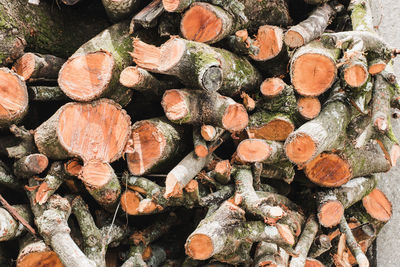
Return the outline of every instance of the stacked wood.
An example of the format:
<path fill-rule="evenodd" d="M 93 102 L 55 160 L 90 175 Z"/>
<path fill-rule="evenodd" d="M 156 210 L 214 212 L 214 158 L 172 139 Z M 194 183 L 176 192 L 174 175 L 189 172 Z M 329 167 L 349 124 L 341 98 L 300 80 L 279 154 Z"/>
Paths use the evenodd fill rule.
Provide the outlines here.
<path fill-rule="evenodd" d="M 54 9 L 45 1 L 0 1 L 0 78 L 0 260 L 1 266 L 63 266 L 69 267 L 142 266 L 353 266 L 369 266 L 367 250 L 393 214 L 391 202 L 377 186 L 381 174 L 395 166 L 400 155 L 400 146 L 392 127 L 392 108 L 400 110 L 400 90 L 390 62 L 399 52 L 375 34 L 369 0 L 336 1 L 316 0 L 295 1 L 279 0 L 152 0 L 108 0 L 96 1 L 63 0 L 60 9 Z M 95 10 L 98 3 L 102 9 L 98 12 L 81 13 L 86 10 Z"/>

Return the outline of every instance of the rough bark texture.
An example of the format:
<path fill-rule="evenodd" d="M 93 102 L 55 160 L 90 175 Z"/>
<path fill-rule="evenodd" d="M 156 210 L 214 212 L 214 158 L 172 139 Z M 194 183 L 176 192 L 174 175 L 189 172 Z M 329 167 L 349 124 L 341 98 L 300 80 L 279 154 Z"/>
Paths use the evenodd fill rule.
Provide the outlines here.
<path fill-rule="evenodd" d="M 14 162 L 13 169 L 14 173 L 17 177 L 24 178 L 29 178 L 34 175 L 42 173 L 47 167 L 48 165 L 48 160 L 46 156 L 42 154 L 31 154 L 29 155 L 24 157 Z"/>
<path fill-rule="evenodd" d="M 20 250 L 16 262 L 16 267 L 34 266 L 38 266 L 43 267 L 49 265 L 56 267 L 62 267 L 63 265 L 56 253 L 47 245 L 46 245 L 44 241 L 33 236 L 25 235 L 20 242 Z"/>
<path fill-rule="evenodd" d="M 61 87 L 55 86 L 29 86 L 28 89 L 29 96 L 30 100 L 35 101 L 43 102 L 54 101 L 64 101 L 68 99 L 68 98 L 60 88 Z"/>
<path fill-rule="evenodd" d="M 155 26 L 157 22 L 157 18 L 164 12 L 163 4 L 162 6 L 161 0 L 153 0 L 145 7 L 138 13 L 132 18 L 133 23 L 138 24 L 145 28 L 150 28 Z"/>
<path fill-rule="evenodd" d="M 102 0 L 103 5 L 110 20 L 116 22 L 116 21 L 120 21 L 124 19 L 129 17 L 133 12 L 137 10 L 142 1 L 140 0 L 121 0 L 117 1 L 109 0 Z"/>
<path fill-rule="evenodd" d="M 0 2 L 1 7 L 0 16 L 2 22 L 0 28 L 0 62 L 4 64 L 11 62 L 22 56 L 25 47 L 38 53 L 48 53 L 57 56 L 66 58 L 82 44 L 106 27 L 108 23 L 93 11 L 100 9 L 98 6 L 92 7 L 88 10 L 82 11 L 87 15 L 81 16 L 67 10 L 60 10 L 57 8 L 52 8 L 52 4 L 43 0 L 39 6 L 26 4 L 26 1 L 20 0 L 11 2 L 6 0 Z"/>
<path fill-rule="evenodd" d="M 0 241 L 2 242 L 6 241 L 11 240 L 20 236 L 27 231 L 26 230 L 22 223 L 15 219 L 13 217 L 5 208 L 0 208 Z M 15 208 L 19 215 L 23 218 L 29 223 L 32 222 L 32 215 L 28 206 L 24 205 L 14 205 L 13 208 Z"/>
<path fill-rule="evenodd" d="M 26 130 L 24 126 L 18 127 L 14 124 L 15 125 L 11 125 L 9 129 L 12 135 L 13 136 L 9 136 L 1 137 L 0 146 L 0 155 L 6 156 L 10 158 L 19 159 L 23 157 L 38 152 L 34 141 L 33 130 Z"/>
<path fill-rule="evenodd" d="M 13 174 L 9 169 L 5 163 L 0 160 L 0 184 L 6 187 L 17 190 L 21 188 L 22 184 L 20 180 L 16 178 Z"/>

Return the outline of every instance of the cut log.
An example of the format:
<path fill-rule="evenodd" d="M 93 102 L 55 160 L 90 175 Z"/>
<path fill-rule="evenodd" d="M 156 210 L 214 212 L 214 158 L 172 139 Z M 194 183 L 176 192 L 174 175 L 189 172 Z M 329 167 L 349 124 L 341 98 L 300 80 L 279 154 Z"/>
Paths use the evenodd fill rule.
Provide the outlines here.
<path fill-rule="evenodd" d="M 377 173 L 390 171 L 392 165 L 378 145 L 369 144 L 364 148 L 357 149 L 351 144 L 346 143 L 344 146 L 343 150 L 336 151 L 335 153 L 327 152 L 322 153 L 306 165 L 305 173 L 312 182 L 324 187 L 336 187 L 342 185 L 347 182 L 352 178 L 364 176 Z"/>
<path fill-rule="evenodd" d="M 156 26 L 157 20 L 157 19 L 164 11 L 163 5 L 161 1 L 162 0 L 153 0 L 145 7 L 132 18 L 132 22 L 136 25 L 140 25 L 145 28 L 150 28 Z"/>
<path fill-rule="evenodd" d="M 129 88 L 159 97 L 161 97 L 166 89 L 180 88 L 180 83 L 174 80 L 170 80 L 164 79 L 162 80 L 157 78 L 142 68 L 129 66 L 121 72 L 119 80 L 122 85 Z"/>
<path fill-rule="evenodd" d="M 317 96 L 323 93 L 332 86 L 335 80 L 337 73 L 336 61 L 339 57 L 340 51 L 339 49 L 330 49 L 326 48 L 318 41 L 314 41 L 297 50 L 291 59 L 290 71 L 291 81 L 298 94 L 305 96 Z"/>
<path fill-rule="evenodd" d="M 206 141 L 205 141 L 201 135 L 201 128 L 199 127 L 194 127 L 193 130 L 193 139 L 194 151 L 197 157 L 206 157 L 209 153 Z"/>
<path fill-rule="evenodd" d="M 132 50 L 132 44 L 128 30 L 127 22 L 121 22 L 108 28 L 84 44 L 68 59 L 59 72 L 58 83 L 62 91 L 70 98 L 77 101 L 90 101 L 102 97 L 108 97 L 121 104 L 125 105 L 129 103 L 131 94 L 130 90 L 120 85 L 118 81 L 121 71 L 130 64 L 131 60 L 128 52 Z"/>
<path fill-rule="evenodd" d="M 292 27 L 286 32 L 284 40 L 286 45 L 291 48 L 295 48 L 300 47 L 316 39 L 322 35 L 331 22 L 333 17 L 336 13 L 335 9 L 328 4 L 324 4 L 314 9 L 314 10 L 307 19 Z"/>
<path fill-rule="evenodd" d="M 28 110 L 28 94 L 26 85 L 22 78 L 18 75 L 6 68 L 0 68 L 0 128 L 9 126 L 14 123 L 18 123 L 24 117 Z"/>
<path fill-rule="evenodd" d="M 0 138 L 0 154 L 10 158 L 19 159 L 23 157 L 38 152 L 35 144 L 32 130 L 26 130 L 24 126 L 18 127 L 14 124 L 9 127 L 10 133 L 11 131 L 12 136 L 7 136 Z"/>
<path fill-rule="evenodd" d="M 0 11 L 3 23 L 0 27 L 0 65 L 10 63 L 22 56 L 25 47 L 30 50 L 38 53 L 51 54 L 56 56 L 65 58 L 69 56 L 83 43 L 108 26 L 108 22 L 98 13 L 102 5 L 90 5 L 79 10 L 83 13 L 65 9 L 62 10 L 53 8 L 52 3 L 43 1 L 38 5 L 28 5 L 26 0 L 13 1 L 12 4 L 6 0 L 1 0 L 0 3 L 2 10 Z M 85 16 L 80 15 L 85 13 Z"/>
<path fill-rule="evenodd" d="M 283 144 L 278 142 L 273 141 L 269 141 L 262 139 L 246 139 L 239 144 L 237 148 L 236 153 L 239 159 L 244 162 L 260 162 L 268 164 L 273 164 L 282 161 L 287 160 L 283 148 Z"/>
<path fill-rule="evenodd" d="M 310 257 L 309 256 L 306 260 L 305 265 L 305 267 L 325 267 L 325 265 L 318 260 Z"/>
<path fill-rule="evenodd" d="M 136 38 L 134 41 L 134 49 L 132 56 L 136 64 L 142 68 L 154 72 L 177 76 L 185 86 L 203 89 L 207 91 L 217 91 L 222 94 L 229 96 L 239 95 L 241 91 L 251 91 L 260 84 L 261 76 L 257 70 L 251 65 L 247 59 L 241 58 L 234 54 L 226 50 L 209 46 L 201 43 L 190 41 L 175 37 L 173 37 L 159 48 L 145 43 Z"/>
<path fill-rule="evenodd" d="M 229 183 L 231 179 L 231 175 L 232 167 L 229 161 L 230 160 L 223 160 L 216 163 L 214 170 L 214 177 L 216 180 L 218 182 L 222 184 L 227 184 Z"/>
<path fill-rule="evenodd" d="M 279 248 L 276 244 L 265 242 L 260 242 L 257 246 L 254 257 L 255 265 L 253 266 L 262 267 L 276 267 L 280 264 L 282 264 L 282 259 L 280 253 Z"/>
<path fill-rule="evenodd" d="M 315 220 L 313 215 L 311 215 L 308 219 L 304 227 L 304 229 L 296 245 L 295 250 L 295 251 L 299 253 L 297 257 L 292 257 L 289 267 L 301 267 L 305 265 L 306 260 L 308 253 L 308 252 L 317 233 L 318 229 L 318 225 L 316 221 Z"/>
<path fill-rule="evenodd" d="M 257 104 L 259 107 L 272 112 L 287 113 L 285 114 L 291 115 L 295 113 L 296 107 L 296 100 L 293 88 L 294 87 L 287 85 L 281 78 L 275 77 L 273 78 L 268 78 L 264 80 L 260 87 L 260 91 L 264 98 Z"/>
<path fill-rule="evenodd" d="M 242 167 L 237 167 L 234 174 L 236 186 L 236 192 L 235 198 L 240 198 L 242 202 L 238 203 L 246 210 L 251 213 L 262 217 L 265 222 L 275 222 L 281 218 L 285 214 L 282 208 L 278 206 L 274 206 L 263 203 L 263 198 L 259 198 L 256 193 L 253 186 L 253 178 L 251 170 L 244 166 Z"/>
<path fill-rule="evenodd" d="M 112 167 L 108 163 L 97 160 L 91 160 L 85 163 L 79 177 L 84 183 L 88 191 L 97 202 L 107 210 L 111 211 L 115 210 L 116 204 L 118 203 L 121 192 L 121 186 L 115 173 Z"/>
<path fill-rule="evenodd" d="M 197 0 L 162 0 L 163 6 L 166 11 L 171 12 L 181 12 L 185 10 L 187 8 L 194 2 Z"/>
<path fill-rule="evenodd" d="M 354 204 L 359 201 L 365 196 L 369 194 L 376 186 L 377 182 L 377 176 L 371 176 L 373 177 L 366 178 L 362 177 L 353 179 L 340 187 L 327 190 L 321 191 L 317 194 L 317 202 L 319 206 L 318 211 L 318 218 L 321 225 L 325 227 L 332 227 L 338 225 L 344 213 L 344 210 L 348 208 Z"/>
<path fill-rule="evenodd" d="M 393 90 L 389 83 L 384 79 L 382 75 L 377 75 L 375 79 L 374 87 L 373 91 L 372 108 L 372 122 L 376 130 L 385 133 L 392 130 L 390 128 L 391 126 L 391 111 L 390 107 L 391 93 Z"/>
<path fill-rule="evenodd" d="M 132 132 L 125 150 L 128 167 L 129 171 L 134 175 L 141 175 L 151 173 L 161 173 L 166 170 L 176 162 L 180 157 L 181 153 L 185 151 L 187 147 L 184 138 L 184 129 L 177 125 L 171 123 L 163 117 L 135 122 L 132 127 Z"/>
<path fill-rule="evenodd" d="M 60 88 L 59 86 L 29 86 L 28 89 L 29 96 L 30 100 L 35 101 L 45 102 L 54 101 L 64 101 L 68 100 L 68 98 Z"/>
<path fill-rule="evenodd" d="M 41 267 L 50 266 L 59 267 L 63 267 L 63 265 L 56 253 L 48 246 L 47 246 L 43 240 L 39 239 L 26 235 L 20 243 L 20 250 L 16 262 L 16 267 L 25 267 L 36 266 Z"/>
<path fill-rule="evenodd" d="M 31 154 L 20 159 L 14 163 L 13 168 L 14 174 L 18 177 L 25 178 L 29 178 L 34 175 L 42 173 L 47 167 L 48 165 L 48 159 L 45 155 L 37 153 L 38 154 Z"/>
<path fill-rule="evenodd" d="M 309 260 L 313 263 L 312 258 L 317 258 L 317 257 L 331 249 L 332 245 L 329 236 L 325 235 L 326 234 L 321 234 L 315 238 L 313 243 L 309 251 L 307 260 L 306 261 L 306 266 L 310 267 L 315 266 L 311 264 L 307 265 L 307 261 L 309 261 Z M 322 267 L 324 265 L 319 265 L 317 263 L 315 267 L 319 267 L 318 266 Z"/>
<path fill-rule="evenodd" d="M 81 158 L 84 162 L 94 159 L 102 160 L 106 162 L 113 162 L 121 157 L 130 133 L 130 118 L 120 106 L 111 100 L 107 99 L 102 99 L 89 104 L 81 103 L 69 103 L 61 107 L 52 117 L 37 128 L 34 136 L 36 144 L 40 152 L 52 159 L 65 159 L 75 156 Z"/>
<path fill-rule="evenodd" d="M 232 132 L 242 130 L 247 126 L 248 120 L 248 115 L 245 108 L 228 97 L 220 95 L 217 93 L 210 94 L 204 91 L 198 90 L 179 90 L 167 90 L 164 94 L 162 104 L 166 115 L 168 119 L 175 123 L 204 124 L 209 124 L 220 127 Z"/>
<path fill-rule="evenodd" d="M 102 0 L 103 5 L 105 9 L 107 15 L 111 21 L 115 22 L 120 21 L 127 18 L 139 8 L 142 1 L 140 0 Z"/>
<path fill-rule="evenodd" d="M 13 66 L 12 70 L 24 78 L 26 82 L 49 81 L 57 81 L 59 71 L 61 67 L 65 62 L 65 60 L 61 58 L 56 57 L 52 55 L 45 55 L 34 53 L 26 53 L 20 58 L 19 58 Z"/>
<path fill-rule="evenodd" d="M 338 148 L 345 133 L 346 128 L 350 121 L 350 106 L 345 101 L 345 96 L 344 92 L 341 92 L 338 84 L 336 84 L 334 89 L 330 98 L 326 103 L 318 117 L 306 123 L 289 135 L 285 143 L 285 151 L 287 156 L 293 163 L 302 164 L 309 162 L 322 152 Z"/>
<path fill-rule="evenodd" d="M 281 53 L 285 52 L 286 48 L 283 44 L 283 32 L 282 28 L 275 26 L 268 25 L 264 25 L 259 27 L 254 42 L 252 42 L 252 46 L 258 48 L 258 53 L 255 54 L 251 53 L 250 56 L 253 60 L 258 61 L 266 61 L 276 57 Z"/>
<path fill-rule="evenodd" d="M 368 214 L 373 218 L 377 220 L 382 222 L 386 222 L 391 218 L 392 214 L 392 205 L 383 192 L 376 188 L 375 188 L 367 195 L 363 197 L 362 202 L 363 206 Z"/>
<path fill-rule="evenodd" d="M 299 113 L 304 119 L 309 120 L 316 118 L 319 114 L 321 110 L 321 104 L 318 98 L 314 97 L 299 97 L 297 101 L 297 108 L 299 112 Z"/>
<path fill-rule="evenodd" d="M 0 242 L 2 242 L 14 239 L 20 236 L 26 232 L 24 227 L 22 223 L 15 219 L 9 211 L 4 208 L 0 208 Z M 19 215 L 23 218 L 29 223 L 33 222 L 32 217 L 33 217 L 28 206 L 24 205 L 14 205 L 13 208 L 17 211 Z"/>
<path fill-rule="evenodd" d="M 221 135 L 225 130 L 218 127 L 215 127 L 211 125 L 202 125 L 201 128 L 201 135 L 205 141 L 213 141 Z"/>
<path fill-rule="evenodd" d="M 263 110 L 261 110 L 251 115 L 250 114 L 248 126 L 246 130 L 250 138 L 259 138 L 267 140 L 276 141 L 285 141 L 290 134 L 294 131 L 295 127 L 294 121 L 291 116 L 284 113 L 277 112 L 273 113 Z"/>
<path fill-rule="evenodd" d="M 2 161 L 0 159 L 0 185 L 16 190 L 20 190 L 22 186 L 21 181 L 20 179 L 17 179 L 9 169 L 7 165 Z"/>
<path fill-rule="evenodd" d="M 181 30 L 182 34 L 186 39 L 201 42 L 210 43 L 214 43 L 229 35 L 233 34 L 237 31 L 243 29 L 248 29 L 252 32 L 262 25 L 276 25 L 285 26 L 291 23 L 291 18 L 290 18 L 286 1 L 257 1 L 235 1 L 229 2 L 214 0 L 212 4 L 199 2 L 192 4 L 189 10 L 185 12 L 181 22 Z"/>

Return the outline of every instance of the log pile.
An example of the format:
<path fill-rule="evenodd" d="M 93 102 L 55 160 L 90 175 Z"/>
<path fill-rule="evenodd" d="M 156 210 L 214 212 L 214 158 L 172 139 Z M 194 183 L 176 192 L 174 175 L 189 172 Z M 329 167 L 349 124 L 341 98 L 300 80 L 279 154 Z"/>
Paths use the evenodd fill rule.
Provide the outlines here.
<path fill-rule="evenodd" d="M 391 120 L 398 117 L 395 109 L 400 109 L 400 87 L 393 72 L 391 60 L 400 52 L 386 43 L 374 30 L 369 0 L 206 0 L 111 0 L 93 1 L 63 0 L 53 7 L 51 1 L 0 0 L 0 204 L 0 266 L 48 266 L 85 267 L 125 266 L 309 266 L 369 266 L 368 250 L 392 214 L 391 201 L 376 187 L 382 173 L 391 170 L 400 156 L 400 145 L 392 129 Z"/>

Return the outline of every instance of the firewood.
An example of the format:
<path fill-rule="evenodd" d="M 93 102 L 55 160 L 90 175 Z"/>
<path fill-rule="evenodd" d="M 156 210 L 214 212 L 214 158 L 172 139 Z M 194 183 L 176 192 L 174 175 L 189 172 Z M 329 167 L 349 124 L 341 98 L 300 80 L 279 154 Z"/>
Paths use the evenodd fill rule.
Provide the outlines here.
<path fill-rule="evenodd" d="M 331 246 L 331 241 L 329 237 L 327 235 L 321 234 L 314 239 L 313 243 L 310 248 L 308 255 L 309 258 L 306 259 L 306 266 L 308 266 L 307 263 L 307 261 L 311 261 L 312 262 L 316 260 L 312 258 L 316 258 L 318 257 L 322 254 L 326 252 L 331 249 L 332 245 Z M 313 266 L 311 263 L 309 266 Z"/>
<path fill-rule="evenodd" d="M 58 78 L 58 73 L 65 60 L 51 55 L 43 55 L 35 53 L 26 53 L 16 61 L 12 69 L 18 74 L 23 77 L 25 81 L 29 82 L 46 81 L 54 81 Z"/>
<path fill-rule="evenodd" d="M 42 266 L 49 265 L 57 267 L 62 267 L 63 265 L 56 253 L 42 240 L 32 236 L 25 235 L 20 243 L 20 250 L 16 262 L 16 266 L 20 267 L 37 266 Z"/>
<path fill-rule="evenodd" d="M 16 177 L 15 177 L 11 171 L 4 162 L 0 160 L 0 184 L 6 187 L 11 188 L 17 190 L 21 188 L 22 184 L 20 180 Z"/>
<path fill-rule="evenodd" d="M 28 87 L 28 92 L 30 100 L 35 101 L 45 102 L 54 101 L 64 101 L 68 99 L 68 98 L 60 88 L 59 86 L 32 86 L 32 85 Z"/>
<path fill-rule="evenodd" d="M 37 148 L 36 148 L 32 131 L 26 130 L 24 126 L 18 127 L 14 124 L 9 127 L 12 136 L 6 136 L 1 138 L 0 145 L 0 154 L 4 155 L 11 158 L 19 159 L 23 157 L 37 152 Z"/>
<path fill-rule="evenodd" d="M 364 196 L 362 200 L 362 204 L 365 210 L 372 218 L 381 222 L 386 222 L 391 218 L 392 214 L 392 205 L 383 192 L 376 188 L 375 187 L 368 195 Z"/>
<path fill-rule="evenodd" d="M 184 13 L 181 23 L 181 32 L 186 39 L 191 40 L 208 43 L 214 43 L 229 35 L 234 33 L 238 30 L 246 28 L 253 29 L 262 25 L 279 25 L 286 26 L 291 22 L 286 1 L 241 1 L 241 0 L 229 2 L 214 0 L 211 4 L 198 2 L 191 5 L 190 9 Z"/>
<path fill-rule="evenodd" d="M 26 85 L 22 77 L 18 75 L 6 68 L 0 68 L 0 129 L 11 125 L 12 124 L 20 122 L 26 114 L 28 110 L 28 94 Z"/>
<path fill-rule="evenodd" d="M 157 21 L 156 19 L 164 12 L 164 9 L 161 0 L 153 0 L 144 8 L 132 18 L 132 21 L 136 24 L 134 25 L 139 24 L 145 28 L 149 28 L 154 27 Z"/>
<path fill-rule="evenodd" d="M 257 247 L 254 258 L 255 260 L 255 266 L 259 267 L 272 266 L 287 266 L 287 260 L 285 256 L 286 253 L 274 243 L 262 242 L 260 242 Z"/>
<path fill-rule="evenodd" d="M 159 48 L 145 43 L 136 38 L 134 41 L 134 49 L 132 56 L 136 64 L 140 67 L 149 71 L 164 74 L 173 75 L 179 78 L 184 85 L 191 87 L 200 88 L 209 91 L 217 91 L 222 94 L 229 96 L 239 95 L 240 90 L 249 91 L 254 90 L 254 87 L 259 85 L 261 77 L 259 73 L 250 63 L 247 59 L 240 57 L 226 50 L 209 46 L 208 45 L 175 37 L 173 37 Z"/>
<path fill-rule="evenodd" d="M 224 130 L 218 127 L 215 127 L 211 125 L 202 125 L 201 128 L 201 135 L 205 141 L 213 141 L 221 135 L 224 131 Z"/>
<path fill-rule="evenodd" d="M 263 139 L 246 139 L 241 142 L 238 146 L 236 152 L 239 159 L 244 162 L 260 162 L 264 163 L 269 164 L 277 163 L 286 159 L 286 156 L 283 149 L 283 144 L 279 142 L 272 141 L 268 141 Z"/>
<path fill-rule="evenodd" d="M 165 92 L 163 97 L 162 104 L 166 115 L 168 119 L 175 123 L 184 124 L 210 124 L 214 126 L 220 127 L 232 132 L 244 130 L 248 123 L 248 115 L 243 105 L 237 103 L 229 97 L 223 96 L 217 93 L 210 94 L 206 92 L 199 90 L 172 89 Z"/>
<path fill-rule="evenodd" d="M 165 170 L 176 162 L 182 152 L 187 151 L 184 139 L 184 129 L 177 125 L 171 123 L 164 118 L 155 118 L 147 120 L 139 121 L 133 124 L 131 135 L 125 150 L 129 171 L 135 175 L 141 175 L 151 173 L 159 173 Z"/>
<path fill-rule="evenodd" d="M 0 36 L 0 64 L 7 64 L 11 63 L 23 55 L 24 47 L 32 49 L 36 52 L 41 53 L 46 53 L 61 57 L 67 57 L 83 43 L 105 28 L 109 23 L 95 12 L 100 8 L 92 6 L 90 10 L 85 7 L 81 11 L 85 13 L 85 16 L 72 12 L 52 8 L 52 4 L 43 0 L 39 5 L 27 5 L 25 0 L 14 1 L 11 6 L 7 0 L 2 0 L 0 4 L 3 8 L 1 12 L 2 16 L 6 24 L 2 26 L 2 30 Z M 35 33 L 32 32 L 33 28 Z"/>
<path fill-rule="evenodd" d="M 0 208 L 0 241 L 4 241 L 11 240 L 17 238 L 22 235 L 25 234 L 26 230 L 22 224 L 22 223 L 17 220 L 4 208 Z M 29 223 L 33 222 L 31 212 L 27 205 L 14 205 L 13 208 L 15 208 L 19 215 L 23 218 Z"/>
<path fill-rule="evenodd" d="M 116 1 L 110 0 L 102 0 L 103 5 L 107 14 L 107 15 L 111 21 L 115 22 L 120 21 L 126 18 L 138 9 L 142 1 L 140 0 L 120 0 Z"/>
<path fill-rule="evenodd" d="M 24 178 L 28 178 L 34 175 L 42 173 L 47 167 L 48 165 L 48 159 L 45 155 L 37 153 L 38 154 L 31 154 L 20 159 L 14 163 L 13 168 L 14 174 L 18 177 Z"/>
<path fill-rule="evenodd" d="M 163 6 L 166 11 L 171 12 L 181 12 L 185 10 L 187 8 L 194 2 L 197 0 L 162 0 Z"/>
<path fill-rule="evenodd" d="M 321 110 L 321 104 L 318 98 L 314 97 L 299 97 L 297 101 L 297 108 L 300 114 L 304 119 L 309 120 L 316 118 L 319 114 Z"/>

